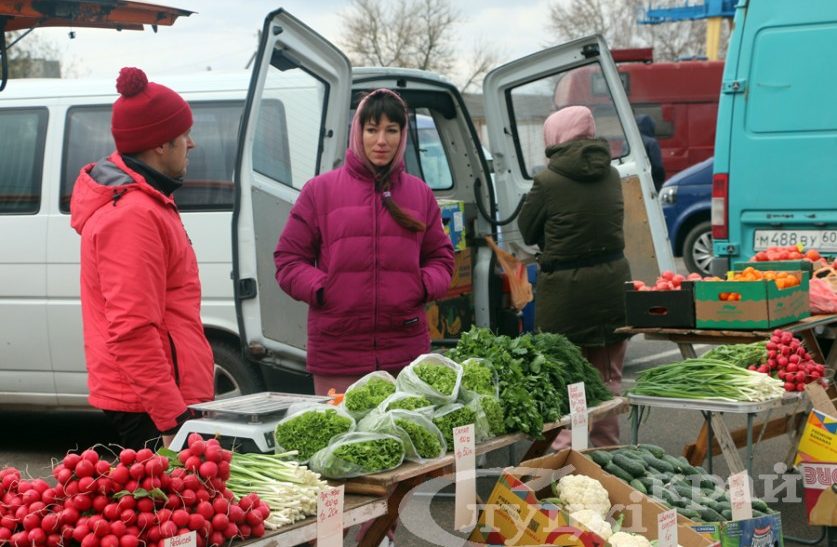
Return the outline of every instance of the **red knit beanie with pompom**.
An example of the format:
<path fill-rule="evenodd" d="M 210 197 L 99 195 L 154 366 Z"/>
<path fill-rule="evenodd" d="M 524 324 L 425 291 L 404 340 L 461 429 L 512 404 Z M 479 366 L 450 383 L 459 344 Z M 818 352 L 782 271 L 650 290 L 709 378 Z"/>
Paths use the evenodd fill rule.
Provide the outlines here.
<path fill-rule="evenodd" d="M 172 140 L 189 130 L 193 123 L 191 110 L 188 104 L 174 91 L 164 86 L 148 81 L 145 73 L 140 68 L 126 67 L 121 69 L 115 87 L 121 96 L 114 102 L 112 110 L 112 132 L 117 150 L 124 154 L 131 154 L 154 148 Z"/>

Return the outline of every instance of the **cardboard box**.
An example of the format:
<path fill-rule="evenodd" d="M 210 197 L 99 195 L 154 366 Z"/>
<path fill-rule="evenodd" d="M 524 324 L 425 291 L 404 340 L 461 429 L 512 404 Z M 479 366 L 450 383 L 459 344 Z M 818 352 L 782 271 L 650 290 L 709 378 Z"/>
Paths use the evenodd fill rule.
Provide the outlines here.
<path fill-rule="evenodd" d="M 817 462 L 832 463 L 837 462 L 837 419 L 814 408 L 809 414 L 799 442 L 797 454 L 793 465 L 803 462 Z"/>
<path fill-rule="evenodd" d="M 778 513 L 742 521 L 706 522 L 696 522 L 678 513 L 678 522 L 687 526 L 707 540 L 722 547 L 748 547 L 752 545 L 760 545 L 759 541 L 765 541 L 764 545 L 777 546 L 783 546 L 781 517 Z M 626 447 L 623 445 L 592 448 L 586 451 L 601 450 L 611 451 Z M 651 497 L 651 501 L 658 502 L 655 498 Z M 757 543 L 748 543 L 752 540 Z"/>
<path fill-rule="evenodd" d="M 429 333 L 432 340 L 458 337 L 461 333 L 470 329 L 473 322 L 473 309 L 472 298 L 470 293 L 462 296 L 434 301 L 427 304 L 425 309 Z"/>
<path fill-rule="evenodd" d="M 551 497 L 550 483 L 566 474 L 582 474 L 596 479 L 608 490 L 611 503 L 624 516 L 622 530 L 640 534 L 653 541 L 657 535 L 657 517 L 665 508 L 605 471 L 581 453 L 568 449 L 557 453 L 524 462 L 518 467 L 505 469 L 479 516 L 478 524 L 470 536 L 471 544 L 490 545 L 572 545 L 589 547 L 606 545 L 604 540 L 591 532 L 569 525 L 569 515 L 551 502 L 539 502 L 539 498 Z M 694 531 L 687 524 L 678 524 L 678 543 L 685 547 L 711 546 L 712 542 Z"/>
<path fill-rule="evenodd" d="M 631 282 L 626 282 L 625 290 L 626 324 L 633 327 L 674 327 L 691 328 L 695 327 L 695 306 L 693 282 L 683 282 L 681 290 L 663 291 L 636 291 Z"/>
<path fill-rule="evenodd" d="M 717 535 L 721 547 L 756 547 L 760 546 L 771 547 L 783 547 L 784 543 L 780 514 L 772 514 L 747 520 L 725 522 L 715 525 L 718 529 Z"/>
<path fill-rule="evenodd" d="M 803 463 L 798 466 L 802 475 L 804 492 L 803 496 L 808 516 L 808 525 L 837 526 L 837 463 Z"/>
<path fill-rule="evenodd" d="M 441 216 L 445 231 L 449 236 L 453 244 L 454 250 L 461 251 L 467 248 L 466 240 L 465 213 L 465 208 L 464 201 L 439 199 L 437 202 L 441 210 Z"/>
<path fill-rule="evenodd" d="M 473 273 L 472 254 L 470 249 L 454 252 L 455 264 L 452 280 L 445 298 L 451 298 L 472 292 Z"/>
<path fill-rule="evenodd" d="M 813 263 L 808 260 L 785 260 L 781 261 L 736 261 L 733 265 L 733 271 L 741 271 L 749 267 L 753 268 L 760 271 L 804 271 L 809 273 L 809 278 L 813 268 Z"/>
<path fill-rule="evenodd" d="M 808 292 L 809 284 L 807 273 L 797 271 L 793 273 L 800 279 L 800 286 L 779 290 L 773 281 L 766 280 L 752 281 L 695 281 L 695 322 L 697 328 L 742 329 L 765 329 L 792 323 L 810 315 Z M 738 293 L 742 299 L 733 301 L 721 300 L 720 293 Z"/>

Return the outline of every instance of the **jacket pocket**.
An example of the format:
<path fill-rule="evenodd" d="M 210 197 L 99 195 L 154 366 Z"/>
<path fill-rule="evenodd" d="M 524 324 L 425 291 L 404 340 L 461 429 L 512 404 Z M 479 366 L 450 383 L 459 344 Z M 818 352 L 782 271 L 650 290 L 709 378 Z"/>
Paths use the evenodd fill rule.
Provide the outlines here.
<path fill-rule="evenodd" d="M 339 336 L 349 334 L 357 329 L 357 318 L 349 315 L 319 315 L 314 322 L 316 334 L 331 336 Z"/>

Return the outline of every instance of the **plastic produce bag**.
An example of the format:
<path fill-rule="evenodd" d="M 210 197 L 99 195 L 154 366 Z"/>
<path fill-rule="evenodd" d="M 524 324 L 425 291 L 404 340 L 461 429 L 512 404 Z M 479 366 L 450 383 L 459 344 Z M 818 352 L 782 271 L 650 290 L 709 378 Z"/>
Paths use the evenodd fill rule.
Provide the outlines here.
<path fill-rule="evenodd" d="M 298 451 L 298 459 L 300 463 L 304 463 L 316 452 L 327 446 L 333 437 L 354 431 L 356 427 L 356 421 L 342 408 L 331 405 L 312 403 L 299 403 L 290 407 L 285 417 L 278 422 L 274 432 L 277 452 L 284 452 L 294 450 Z"/>
<path fill-rule="evenodd" d="M 396 391 L 360 420 L 358 420 L 357 429 L 363 431 L 369 431 L 368 424 L 377 419 L 382 415 L 393 410 L 406 410 L 420 413 L 431 420 L 435 409 L 433 403 L 423 396 L 404 392 Z"/>
<path fill-rule="evenodd" d="M 389 373 L 385 371 L 374 371 L 362 377 L 348 387 L 345 392 L 342 405 L 351 416 L 357 420 L 361 418 L 377 407 L 380 403 L 395 392 L 395 378 Z"/>
<path fill-rule="evenodd" d="M 354 432 L 340 435 L 332 439 L 330 444 L 313 455 L 308 462 L 310 469 L 318 473 L 323 477 L 333 479 L 344 479 L 391 470 L 400 466 L 404 459 L 405 452 L 403 443 L 399 437 L 387 434 L 368 432 Z"/>
<path fill-rule="evenodd" d="M 453 403 L 437 408 L 432 420 L 442 433 L 448 448 L 453 450 L 453 428 L 473 424 L 477 427 L 476 420 L 476 414 L 473 408 L 467 406 L 460 403 Z M 475 430 L 475 436 L 479 437 Z"/>
<path fill-rule="evenodd" d="M 457 399 L 462 377 L 462 367 L 457 363 L 439 354 L 431 353 L 419 356 L 399 373 L 396 382 L 398 391 L 424 396 L 433 403 L 437 405 L 451 403 Z"/>
<path fill-rule="evenodd" d="M 377 416 L 370 420 L 362 420 L 361 425 L 365 431 L 390 434 L 400 438 L 404 444 L 406 460 L 420 463 L 443 456 L 448 451 L 444 436 L 435 424 L 426 415 L 413 411 L 396 409 Z"/>
<path fill-rule="evenodd" d="M 403 410 L 408 410 L 418 412 L 424 414 L 431 418 L 434 411 L 434 406 L 432 402 L 424 396 L 400 391 L 396 392 L 383 401 L 378 408 L 381 412 L 385 412 L 398 409 Z"/>
<path fill-rule="evenodd" d="M 491 249 L 494 251 L 501 266 L 508 279 L 511 295 L 511 303 L 514 309 L 521 311 L 527 304 L 533 300 L 533 291 L 531 283 L 528 278 L 528 273 L 525 265 L 513 255 L 501 249 L 490 236 L 486 236 L 485 239 Z"/>
<path fill-rule="evenodd" d="M 464 404 L 474 412 L 475 435 L 477 443 L 493 438 L 506 432 L 504 420 L 503 408 L 498 398 L 490 395 L 479 395 Z"/>
<path fill-rule="evenodd" d="M 809 283 L 810 311 L 814 314 L 826 314 L 837 313 L 837 272 L 830 268 L 818 270 Z"/>
<path fill-rule="evenodd" d="M 463 377 L 460 386 L 459 400 L 468 402 L 482 395 L 488 395 L 499 398 L 499 388 L 497 380 L 497 375 L 491 366 L 489 361 L 484 358 L 472 358 L 467 359 L 460 364 L 463 370 Z"/>

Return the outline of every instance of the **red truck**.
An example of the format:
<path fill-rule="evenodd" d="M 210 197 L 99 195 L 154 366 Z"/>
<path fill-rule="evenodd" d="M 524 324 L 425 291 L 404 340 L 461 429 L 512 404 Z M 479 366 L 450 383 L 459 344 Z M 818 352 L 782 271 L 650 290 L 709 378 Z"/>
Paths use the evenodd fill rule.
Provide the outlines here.
<path fill-rule="evenodd" d="M 667 178 L 676 173 L 713 155 L 718 102 L 720 93 L 723 61 L 701 61 L 653 62 L 653 52 L 649 47 L 639 49 L 611 50 L 628 97 L 636 116 L 648 114 L 654 122 Z M 607 90 L 601 79 L 601 74 L 581 69 L 569 72 L 557 82 L 554 97 L 555 108 L 581 104 L 595 109 L 597 104 L 608 104 Z"/>

